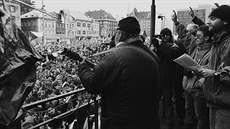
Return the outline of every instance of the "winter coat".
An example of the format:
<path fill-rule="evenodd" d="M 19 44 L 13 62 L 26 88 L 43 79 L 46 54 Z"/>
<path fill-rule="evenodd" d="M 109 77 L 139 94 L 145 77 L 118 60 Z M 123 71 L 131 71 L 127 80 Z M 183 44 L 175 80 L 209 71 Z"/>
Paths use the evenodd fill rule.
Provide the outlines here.
<path fill-rule="evenodd" d="M 157 129 L 159 128 L 158 110 L 158 100 L 157 96 L 158 94 L 159 72 L 158 64 L 157 60 L 157 56 L 153 53 L 144 45 L 142 41 L 138 40 L 131 43 L 123 44 L 109 50 L 110 52 L 106 54 L 102 61 L 93 68 L 93 71 L 86 63 L 79 65 L 79 75 L 82 83 L 88 92 L 95 94 L 101 94 L 101 129 Z M 132 48 L 124 47 L 125 46 L 132 45 L 136 47 L 139 47 L 148 53 L 153 57 L 152 62 L 147 56 L 140 52 Z"/>
<path fill-rule="evenodd" d="M 172 87 L 174 86 L 176 80 L 175 79 L 177 78 L 178 74 L 175 74 L 178 72 L 177 65 L 173 60 L 175 59 L 184 53 L 176 44 L 172 43 L 162 43 L 157 51 L 157 55 L 159 56 L 159 60 L 160 76 L 160 85 L 161 89 Z"/>
<path fill-rule="evenodd" d="M 186 74 L 188 75 L 184 75 L 183 82 L 183 88 L 187 91 L 192 95 L 195 97 L 204 97 L 203 92 L 203 90 L 205 78 L 204 78 L 197 76 L 190 71 Z M 191 53 L 191 57 L 200 65 L 203 67 L 207 67 L 208 63 L 209 63 L 209 59 L 211 51 L 211 43 L 209 44 L 205 44 L 207 45 L 198 48 L 198 47 Z M 188 74 L 189 73 L 191 74 Z"/>
<path fill-rule="evenodd" d="M 207 78 L 207 80 L 205 82 L 204 90 L 204 94 L 210 106 L 213 106 L 223 108 L 230 108 L 230 67 L 230 33 L 226 31 L 222 31 L 222 33 L 218 35 L 214 35 L 213 47 L 212 48 L 211 52 L 209 68 L 216 71 L 217 72 L 222 73 L 218 76 L 216 76 L 212 78 Z"/>

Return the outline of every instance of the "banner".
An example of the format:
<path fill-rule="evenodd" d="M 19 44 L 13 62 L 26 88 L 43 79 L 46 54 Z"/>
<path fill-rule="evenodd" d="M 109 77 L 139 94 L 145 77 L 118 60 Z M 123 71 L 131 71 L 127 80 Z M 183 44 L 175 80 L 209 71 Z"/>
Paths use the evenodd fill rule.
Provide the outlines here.
<path fill-rule="evenodd" d="M 22 30 L 15 24 L 10 22 L 6 25 L 0 22 L 0 127 L 9 127 L 14 120 L 25 99 L 32 89 L 36 79 L 36 68 L 35 64 L 38 60 L 42 58 L 35 50 L 30 43 L 28 39 Z"/>

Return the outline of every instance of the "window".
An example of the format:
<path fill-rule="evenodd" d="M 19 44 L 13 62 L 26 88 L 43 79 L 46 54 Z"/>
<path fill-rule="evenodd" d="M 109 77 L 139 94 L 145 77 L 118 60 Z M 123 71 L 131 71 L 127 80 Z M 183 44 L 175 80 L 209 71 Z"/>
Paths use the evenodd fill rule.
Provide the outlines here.
<path fill-rule="evenodd" d="M 80 27 L 81 25 L 81 23 L 79 22 L 77 22 L 77 26 Z"/>
<path fill-rule="evenodd" d="M 79 30 L 78 29 L 77 34 L 81 34 L 81 31 Z"/>
<path fill-rule="evenodd" d="M 86 23 L 83 23 L 83 27 L 86 27 Z"/>
<path fill-rule="evenodd" d="M 15 11 L 16 13 L 16 9 L 15 6 L 13 6 L 11 5 L 10 11 L 14 13 Z"/>
<path fill-rule="evenodd" d="M 90 24 L 87 24 L 87 27 L 90 27 Z"/>
<path fill-rule="evenodd" d="M 86 34 L 86 31 L 83 31 L 83 34 Z"/>

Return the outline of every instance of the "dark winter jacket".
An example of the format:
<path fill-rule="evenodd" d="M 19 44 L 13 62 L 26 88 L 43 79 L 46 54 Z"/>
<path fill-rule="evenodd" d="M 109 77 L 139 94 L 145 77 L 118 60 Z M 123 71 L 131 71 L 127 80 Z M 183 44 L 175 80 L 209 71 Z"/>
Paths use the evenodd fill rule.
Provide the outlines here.
<path fill-rule="evenodd" d="M 179 69 L 178 68 L 177 64 L 173 61 L 175 59 L 184 53 L 184 52 L 180 47 L 175 44 L 171 43 L 162 43 L 159 48 L 157 52 L 157 54 L 159 57 L 160 63 L 159 61 L 160 67 L 159 65 L 160 71 L 160 87 L 163 89 L 168 87 L 172 87 L 174 84 L 176 80 L 175 80 L 179 74 L 177 74 Z"/>
<path fill-rule="evenodd" d="M 153 53 L 142 43 L 144 42 L 138 40 L 131 43 L 121 45 L 116 47 L 109 50 L 110 52 L 102 59 L 101 63 L 97 64 L 92 70 L 88 65 L 84 63 L 79 66 L 79 75 L 84 87 L 91 93 L 96 94 L 101 94 L 101 99 L 102 116 L 101 121 L 102 123 L 101 128 L 104 129 L 157 129 L 159 128 L 159 123 L 157 106 L 158 100 L 157 96 L 158 92 L 159 75 L 157 57 L 155 54 L 148 54 L 154 58 L 152 60 L 141 52 L 136 50 L 132 48 L 124 47 L 125 46 L 132 46 L 139 47 L 148 53 Z"/>
<path fill-rule="evenodd" d="M 223 31 L 221 34 L 215 35 L 214 36 L 213 46 L 211 51 L 213 52 L 211 54 L 209 68 L 218 72 L 223 73 L 219 76 L 215 76 L 214 78 L 207 78 L 207 80 L 205 82 L 204 93 L 207 100 L 210 106 L 213 106 L 223 108 L 230 108 L 230 67 L 230 33 L 226 31 Z"/>

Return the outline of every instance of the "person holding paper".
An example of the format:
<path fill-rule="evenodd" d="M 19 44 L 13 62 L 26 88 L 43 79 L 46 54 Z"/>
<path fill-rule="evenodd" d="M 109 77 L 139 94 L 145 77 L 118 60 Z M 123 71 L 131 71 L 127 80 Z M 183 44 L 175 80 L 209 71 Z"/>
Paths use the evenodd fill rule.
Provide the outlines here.
<path fill-rule="evenodd" d="M 207 100 L 208 104 L 210 108 L 210 128 L 213 129 L 230 129 L 230 16 L 230 6 L 228 5 L 221 5 L 221 6 L 215 9 L 210 13 L 209 18 L 210 19 L 208 23 L 207 23 L 209 27 L 209 30 L 214 33 L 213 37 L 214 41 L 212 42 L 213 46 L 211 51 L 209 67 L 208 69 L 206 68 L 200 70 L 201 75 L 206 78 L 204 89 L 204 94 Z"/>
<path fill-rule="evenodd" d="M 195 129 L 209 129 L 209 111 L 207 106 L 206 105 L 206 101 L 203 93 L 203 89 L 205 78 L 198 76 L 200 75 L 196 75 L 197 71 L 188 71 L 184 76 L 183 83 L 183 87 L 185 90 L 185 102 L 186 114 L 184 124 L 184 129 L 192 129 L 194 125 L 198 128 Z M 191 57 L 200 65 L 204 67 L 209 63 L 210 52 L 212 43 L 210 43 L 212 34 L 210 32 L 208 26 L 204 25 L 203 25 L 198 28 L 196 36 L 196 47 L 192 53 L 191 52 Z M 196 118 L 197 120 L 197 125 L 195 125 L 196 123 Z"/>

